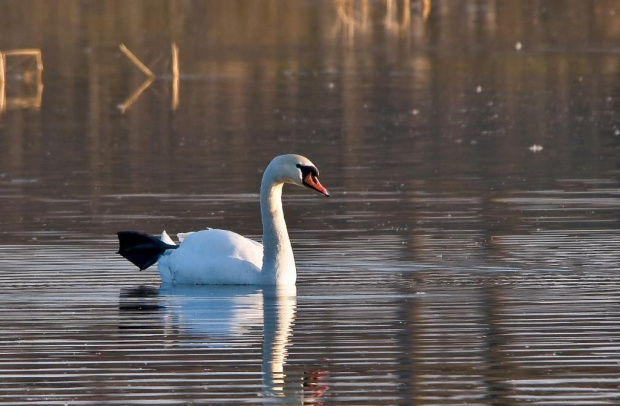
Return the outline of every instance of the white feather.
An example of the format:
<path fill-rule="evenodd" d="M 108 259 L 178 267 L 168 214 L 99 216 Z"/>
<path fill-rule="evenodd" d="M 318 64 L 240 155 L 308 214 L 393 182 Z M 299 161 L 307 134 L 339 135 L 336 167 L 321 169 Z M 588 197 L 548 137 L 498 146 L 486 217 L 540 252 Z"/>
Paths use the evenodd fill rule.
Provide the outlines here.
<path fill-rule="evenodd" d="M 171 238 L 165 230 L 164 230 L 161 235 L 160 240 L 165 243 L 171 245 L 176 245 L 176 244 Z"/>
<path fill-rule="evenodd" d="M 190 234 L 194 233 L 192 232 L 186 232 L 184 233 L 177 233 L 177 238 L 181 244 Z"/>

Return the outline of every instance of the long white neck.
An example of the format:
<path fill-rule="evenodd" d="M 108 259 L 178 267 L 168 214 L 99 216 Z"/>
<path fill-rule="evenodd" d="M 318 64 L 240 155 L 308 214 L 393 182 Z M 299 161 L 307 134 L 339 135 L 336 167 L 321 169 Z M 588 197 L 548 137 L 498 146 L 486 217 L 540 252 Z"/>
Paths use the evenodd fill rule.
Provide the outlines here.
<path fill-rule="evenodd" d="M 296 278 L 296 270 L 294 258 L 283 213 L 281 197 L 282 193 L 283 183 L 273 180 L 269 166 L 263 176 L 260 193 L 260 201 L 263 230 L 263 257 L 262 276 L 264 284 L 275 285 L 291 285 L 295 284 Z"/>

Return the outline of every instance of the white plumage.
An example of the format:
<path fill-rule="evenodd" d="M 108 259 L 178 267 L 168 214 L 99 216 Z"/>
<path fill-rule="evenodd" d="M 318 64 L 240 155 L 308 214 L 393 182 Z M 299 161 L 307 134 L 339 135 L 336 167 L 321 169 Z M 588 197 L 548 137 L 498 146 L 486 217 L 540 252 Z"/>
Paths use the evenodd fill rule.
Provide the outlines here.
<path fill-rule="evenodd" d="M 261 276 L 263 257 L 263 245 L 257 242 L 230 231 L 215 229 L 208 229 L 189 234 L 182 241 L 179 248 L 168 250 L 159 258 L 158 267 L 163 282 L 177 284 L 247 284 L 251 285 L 262 284 Z"/>

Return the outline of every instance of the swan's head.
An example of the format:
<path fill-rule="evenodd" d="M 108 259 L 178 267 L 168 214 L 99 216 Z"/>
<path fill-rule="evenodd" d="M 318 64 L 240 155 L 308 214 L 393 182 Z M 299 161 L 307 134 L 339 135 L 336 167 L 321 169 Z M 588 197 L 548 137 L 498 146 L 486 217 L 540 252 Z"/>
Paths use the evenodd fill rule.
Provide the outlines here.
<path fill-rule="evenodd" d="M 327 189 L 321 185 L 318 178 L 319 172 L 315 165 L 308 159 L 302 156 L 294 154 L 280 155 L 273 159 L 265 171 L 265 176 L 269 175 L 272 181 L 293 184 L 299 186 L 304 186 L 314 190 L 328 197 L 329 193 Z"/>

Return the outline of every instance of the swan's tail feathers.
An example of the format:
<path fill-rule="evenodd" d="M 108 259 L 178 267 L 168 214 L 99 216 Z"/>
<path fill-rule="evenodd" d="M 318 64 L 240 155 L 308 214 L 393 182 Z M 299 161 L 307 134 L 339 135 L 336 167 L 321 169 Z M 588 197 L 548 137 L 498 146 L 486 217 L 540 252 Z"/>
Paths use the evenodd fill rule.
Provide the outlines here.
<path fill-rule="evenodd" d="M 161 235 L 160 238 L 160 240 L 167 244 L 172 245 L 177 245 L 171 238 L 168 233 L 164 230 Z"/>
<path fill-rule="evenodd" d="M 148 234 L 131 231 L 122 231 L 117 233 L 119 241 L 119 249 L 118 253 L 137 266 L 142 270 L 146 269 L 155 263 L 166 250 L 178 248 L 178 246 L 168 244 L 155 237 L 149 236 Z"/>

